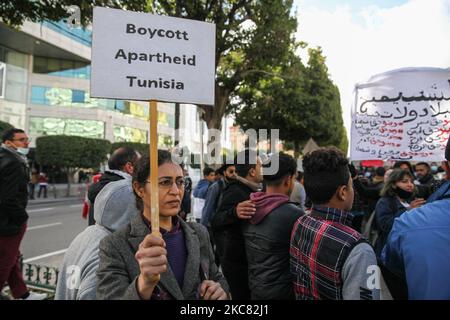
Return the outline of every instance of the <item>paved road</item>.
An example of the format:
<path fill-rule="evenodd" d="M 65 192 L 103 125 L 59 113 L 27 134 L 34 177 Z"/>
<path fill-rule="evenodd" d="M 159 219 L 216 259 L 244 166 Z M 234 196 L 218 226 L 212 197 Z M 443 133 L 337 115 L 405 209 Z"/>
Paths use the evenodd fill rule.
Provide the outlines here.
<path fill-rule="evenodd" d="M 64 255 L 65 251 L 76 236 L 85 229 L 87 225 L 87 221 L 81 217 L 82 205 L 82 201 L 78 197 L 73 199 L 60 199 L 54 200 L 48 199 L 52 202 L 30 202 L 27 208 L 29 216 L 28 227 L 21 245 L 21 251 L 25 262 L 29 262 L 35 264 L 59 267 Z"/>

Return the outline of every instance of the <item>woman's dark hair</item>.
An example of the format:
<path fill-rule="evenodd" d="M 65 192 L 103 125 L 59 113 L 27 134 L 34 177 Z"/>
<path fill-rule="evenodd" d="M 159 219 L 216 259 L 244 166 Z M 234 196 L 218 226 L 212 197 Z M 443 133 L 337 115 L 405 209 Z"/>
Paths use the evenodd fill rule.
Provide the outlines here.
<path fill-rule="evenodd" d="M 150 160 L 148 154 L 140 158 L 137 162 L 134 168 L 132 181 L 134 185 L 136 181 L 142 188 L 145 184 L 150 174 Z M 172 160 L 171 153 L 165 150 L 158 150 L 158 167 L 166 163 L 174 163 Z M 136 192 L 133 187 L 136 200 L 136 205 L 137 209 L 143 212 L 143 201 Z"/>
<path fill-rule="evenodd" d="M 414 179 L 410 172 L 403 170 L 399 168 L 395 168 L 389 176 L 383 188 L 380 193 L 381 196 L 388 196 L 392 197 L 396 196 L 396 193 L 394 188 L 396 183 L 402 180 L 405 176 L 410 177 L 413 181 Z M 416 192 L 416 187 L 415 190 Z"/>
<path fill-rule="evenodd" d="M 281 153 L 277 153 L 272 155 L 269 162 L 262 167 L 271 167 L 274 158 L 277 158 L 278 164 L 277 173 L 269 175 L 264 175 L 263 178 L 266 185 L 275 186 L 280 185 L 285 177 L 290 176 L 295 176 L 297 169 L 297 164 L 294 158 L 287 154 Z"/>
<path fill-rule="evenodd" d="M 338 149 L 334 147 L 322 148 L 309 153 L 305 155 L 303 160 L 304 176 L 304 185 L 306 193 L 313 203 L 314 204 L 326 204 L 333 196 L 341 185 L 348 185 L 350 177 L 350 174 L 348 166 L 349 163 L 344 154 Z"/>

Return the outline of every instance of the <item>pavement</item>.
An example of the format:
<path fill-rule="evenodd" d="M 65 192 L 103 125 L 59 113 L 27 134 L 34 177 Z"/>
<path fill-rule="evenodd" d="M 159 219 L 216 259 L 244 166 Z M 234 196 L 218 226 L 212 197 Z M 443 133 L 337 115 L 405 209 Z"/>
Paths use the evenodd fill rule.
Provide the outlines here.
<path fill-rule="evenodd" d="M 76 197 L 55 198 L 30 200 L 26 210 L 30 218 L 27 223 L 28 227 L 21 245 L 21 251 L 23 255 L 24 262 L 54 267 L 58 267 L 61 262 L 65 252 L 74 238 L 88 226 L 87 220 L 82 218 L 83 199 Z"/>
<path fill-rule="evenodd" d="M 29 199 L 28 206 L 31 206 L 41 204 L 55 203 L 69 201 L 75 199 L 79 199 L 83 200 L 85 199 L 88 187 L 88 184 L 84 183 L 74 183 L 70 185 L 69 197 L 67 194 L 67 184 L 66 183 L 62 184 L 49 184 L 47 188 L 47 198 L 44 198 L 42 194 L 40 198 L 37 197 L 39 188 L 40 187 L 36 186 L 34 196 L 36 197 L 32 200 Z"/>
<path fill-rule="evenodd" d="M 27 208 L 39 205 L 50 204 L 54 204 L 68 202 L 80 201 L 81 200 L 79 197 L 75 196 L 71 196 L 69 197 L 65 197 L 55 198 L 51 197 L 43 198 L 36 198 L 32 200 L 29 200 L 28 203 Z"/>

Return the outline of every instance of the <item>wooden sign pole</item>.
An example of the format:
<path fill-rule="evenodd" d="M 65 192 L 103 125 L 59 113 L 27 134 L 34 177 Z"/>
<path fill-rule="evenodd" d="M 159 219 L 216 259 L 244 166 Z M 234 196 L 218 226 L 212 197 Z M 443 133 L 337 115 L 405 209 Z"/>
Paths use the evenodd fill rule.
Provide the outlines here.
<path fill-rule="evenodd" d="M 158 118 L 157 107 L 157 100 L 151 100 L 149 104 L 150 104 L 150 147 L 150 165 L 151 201 L 151 234 L 157 236 L 162 237 L 160 232 L 159 209 L 159 203 L 158 180 L 158 146 L 157 123 Z"/>

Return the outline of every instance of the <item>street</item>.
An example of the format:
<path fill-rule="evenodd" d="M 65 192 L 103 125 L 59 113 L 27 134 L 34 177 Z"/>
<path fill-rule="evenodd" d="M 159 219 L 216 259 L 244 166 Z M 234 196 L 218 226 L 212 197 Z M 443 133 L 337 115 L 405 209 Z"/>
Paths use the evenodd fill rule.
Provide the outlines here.
<path fill-rule="evenodd" d="M 27 230 L 21 245 L 21 251 L 25 263 L 30 263 L 48 266 L 58 267 L 62 261 L 65 252 L 74 238 L 87 227 L 87 220 L 82 218 L 81 214 L 82 206 L 82 200 L 79 198 L 67 198 L 65 199 L 50 199 L 46 202 L 40 201 L 30 201 L 28 205 L 27 210 L 29 217 Z"/>

